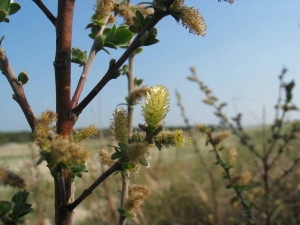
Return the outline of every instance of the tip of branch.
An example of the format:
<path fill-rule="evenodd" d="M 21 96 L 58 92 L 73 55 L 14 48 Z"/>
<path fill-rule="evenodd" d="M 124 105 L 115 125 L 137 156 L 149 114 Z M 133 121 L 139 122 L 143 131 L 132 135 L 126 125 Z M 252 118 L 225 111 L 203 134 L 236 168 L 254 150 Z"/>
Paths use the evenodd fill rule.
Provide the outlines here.
<path fill-rule="evenodd" d="M 2 43 L 2 42 L 6 36 L 6 34 L 5 34 L 1 37 L 0 42 L 0 48 Z"/>

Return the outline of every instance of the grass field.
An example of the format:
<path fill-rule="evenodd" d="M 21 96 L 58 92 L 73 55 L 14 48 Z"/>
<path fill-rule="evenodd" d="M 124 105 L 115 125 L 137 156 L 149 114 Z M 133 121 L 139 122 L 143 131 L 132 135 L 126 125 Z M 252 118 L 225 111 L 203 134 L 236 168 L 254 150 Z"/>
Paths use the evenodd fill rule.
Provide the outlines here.
<path fill-rule="evenodd" d="M 222 179 L 222 168 L 214 164 L 215 156 L 210 147 L 205 145 L 205 137 L 197 133 L 197 142 L 201 150 L 197 154 L 191 146 L 181 149 L 169 149 L 163 148 L 161 152 L 154 148 L 151 151 L 150 168 L 144 168 L 137 174 L 131 174 L 131 184 L 139 184 L 146 185 L 151 189 L 151 194 L 140 211 L 136 212 L 136 219 L 128 222 L 128 224 L 186 225 L 237 224 L 246 224 L 243 210 L 239 202 L 233 201 L 235 195 L 232 189 L 225 188 L 229 181 Z M 29 202 L 33 204 L 34 212 L 28 216 L 26 224 L 53 224 L 53 182 L 45 163 L 35 167 L 34 165 L 38 158 L 38 149 L 34 144 L 28 143 L 22 144 L 9 143 L 0 146 L 0 164 L 5 165 L 27 178 L 31 195 Z M 98 187 L 75 211 L 74 218 L 74 225 L 89 224 L 116 224 L 118 214 L 116 210 L 119 204 L 119 195 L 121 176 L 117 175 L 108 178 L 106 182 Z M 237 160 L 233 168 L 234 173 L 239 174 L 247 172 L 251 175 L 251 181 L 246 194 L 248 201 L 253 201 L 255 206 L 253 210 L 259 224 L 266 224 L 263 209 L 266 202 L 262 200 L 265 195 L 260 178 L 259 170 L 252 155 L 239 143 L 235 137 L 231 137 L 223 142 L 227 147 L 235 146 L 238 153 Z M 275 189 L 276 193 L 271 195 L 268 204 L 273 204 L 276 211 L 273 215 L 272 224 L 299 224 L 299 215 L 291 215 L 298 212 L 300 203 L 289 198 L 285 198 L 288 194 L 294 198 L 300 197 L 299 188 L 299 170 L 297 166 L 292 174 L 288 176 L 280 187 Z M 110 141 L 94 139 L 83 143 L 92 152 L 92 156 L 87 165 L 89 173 L 84 173 L 82 179 L 76 178 L 75 183 L 76 188 L 75 197 L 91 184 L 107 167 L 100 164 L 98 160 L 98 150 L 105 147 Z M 280 166 L 273 177 L 280 176 L 284 167 L 289 165 L 299 150 L 299 142 L 292 146 L 288 153 L 278 164 L 285 164 Z M 0 200 L 8 200 L 14 191 L 9 187 L 0 186 Z M 260 128 L 248 130 L 249 135 L 255 139 L 255 144 L 260 145 L 261 139 Z M 201 158 L 205 161 L 206 169 Z M 224 157 L 228 153 L 224 152 Z"/>

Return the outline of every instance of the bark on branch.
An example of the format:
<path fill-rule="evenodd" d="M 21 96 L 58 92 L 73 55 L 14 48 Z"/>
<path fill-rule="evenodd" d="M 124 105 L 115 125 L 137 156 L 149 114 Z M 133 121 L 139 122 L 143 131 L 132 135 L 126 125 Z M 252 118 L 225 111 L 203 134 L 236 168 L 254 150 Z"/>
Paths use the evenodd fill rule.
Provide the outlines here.
<path fill-rule="evenodd" d="M 28 102 L 25 94 L 23 84 L 19 83 L 11 66 L 7 57 L 5 50 L 0 46 L 0 68 L 7 79 L 14 93 L 13 98 L 20 106 L 23 112 L 32 131 L 33 133 L 35 128 L 36 123 L 36 119 L 31 107 Z"/>

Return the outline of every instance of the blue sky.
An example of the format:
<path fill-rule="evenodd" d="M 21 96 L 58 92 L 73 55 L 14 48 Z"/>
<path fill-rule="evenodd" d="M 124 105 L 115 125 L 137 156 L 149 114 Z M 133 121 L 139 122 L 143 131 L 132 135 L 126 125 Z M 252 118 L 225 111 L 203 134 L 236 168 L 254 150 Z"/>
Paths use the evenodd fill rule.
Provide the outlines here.
<path fill-rule="evenodd" d="M 145 47 L 143 52 L 135 58 L 135 76 L 144 79 L 144 84 L 151 86 L 157 84 L 161 84 L 169 87 L 171 100 L 171 110 L 167 116 L 166 125 L 182 125 L 183 121 L 176 103 L 175 88 L 182 94 L 182 100 L 192 124 L 199 123 L 217 123 L 217 119 L 212 115 L 212 109 L 202 103 L 204 95 L 200 93 L 197 85 L 187 80 L 185 76 L 190 75 L 189 66 L 196 66 L 198 75 L 214 92 L 219 99 L 229 104 L 225 111 L 232 117 L 238 112 L 244 113 L 243 121 L 246 126 L 261 124 L 262 108 L 266 107 L 267 122 L 272 123 L 274 116 L 273 107 L 277 98 L 278 82 L 277 78 L 284 65 L 289 69 L 285 81 L 295 80 L 296 84 L 294 102 L 300 106 L 300 89 L 298 85 L 300 81 L 300 0 L 275 1 L 267 0 L 256 0 L 246 1 L 238 0 L 232 5 L 224 2 L 220 3 L 216 0 L 185 0 L 186 4 L 199 9 L 207 24 L 207 35 L 203 37 L 192 35 L 172 18 L 166 18 L 157 25 L 159 43 L 153 46 Z M 24 0 L 17 0 L 23 7 L 18 13 L 10 17 L 10 24 L 0 23 L 0 35 L 7 34 L 3 44 L 16 75 L 23 70 L 29 71 L 30 81 L 25 86 L 27 97 L 36 115 L 47 109 L 55 109 L 55 101 L 54 72 L 53 65 L 55 50 L 55 30 L 53 26 L 32 1 Z M 100 97 L 94 100 L 81 115 L 75 127 L 87 126 L 91 123 L 108 127 L 114 110 L 119 103 L 123 103 L 127 90 L 127 79 L 122 76 L 112 81 L 102 91 Z M 0 131 L 6 131 L 29 130 L 29 126 L 18 105 L 11 98 L 13 92 L 3 75 L 0 79 L 1 108 L 0 113 Z M 74 16 L 74 27 L 73 46 L 89 51 L 93 41 L 88 37 L 89 31 L 83 28 L 88 24 L 93 11 L 94 1 L 83 1 L 77 0 Z M 109 60 L 120 56 L 123 50 L 111 50 L 111 56 L 103 52 L 98 53 L 82 95 L 86 95 L 106 72 Z M 82 68 L 73 65 L 72 88 L 74 92 Z M 43 1 L 56 16 L 56 1 L 50 0 Z M 135 125 L 144 122 L 140 114 L 140 106 L 135 109 Z M 288 119 L 300 118 L 299 112 L 291 114 Z"/>

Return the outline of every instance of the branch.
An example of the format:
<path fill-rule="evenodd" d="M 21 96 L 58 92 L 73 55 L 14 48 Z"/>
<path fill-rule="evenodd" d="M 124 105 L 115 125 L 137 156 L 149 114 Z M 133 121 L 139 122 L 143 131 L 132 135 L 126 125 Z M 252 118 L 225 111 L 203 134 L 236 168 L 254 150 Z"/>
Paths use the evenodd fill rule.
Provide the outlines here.
<path fill-rule="evenodd" d="M 55 17 L 44 4 L 41 0 L 33 0 L 33 1 L 44 13 L 47 17 L 52 23 L 55 27 L 56 25 L 56 19 Z"/>
<path fill-rule="evenodd" d="M 94 60 L 97 53 L 97 50 L 96 50 L 98 42 L 97 39 L 98 36 L 102 35 L 103 32 L 105 28 L 105 25 L 103 25 L 96 36 L 93 43 L 90 53 L 89 57 L 85 65 L 79 81 L 75 92 L 72 98 L 71 105 L 72 109 L 76 107 L 86 81 L 90 70 Z M 109 17 L 109 15 L 102 19 L 103 23 L 105 23 L 108 21 Z"/>
<path fill-rule="evenodd" d="M 23 112 L 32 131 L 33 133 L 35 128 L 36 123 L 36 119 L 33 112 L 31 107 L 28 102 L 25 95 L 23 85 L 19 83 L 11 66 L 7 57 L 5 50 L 0 46 L 0 68 L 10 84 L 11 88 L 13 89 L 14 93 L 13 97 L 20 106 Z"/>
<path fill-rule="evenodd" d="M 96 96 L 102 89 L 110 80 L 115 79 L 119 76 L 118 71 L 118 70 L 123 64 L 138 47 L 140 47 L 139 41 L 140 39 L 146 31 L 151 29 L 164 17 L 168 15 L 168 12 L 159 12 L 161 13 L 154 14 L 152 18 L 149 22 L 138 35 L 137 35 L 132 43 L 126 50 L 122 55 L 116 63 L 114 59 L 110 60 L 110 65 L 107 72 L 106 73 L 100 81 L 91 91 L 72 111 L 77 117 L 85 108 Z"/>
<path fill-rule="evenodd" d="M 272 189 L 272 188 L 277 186 L 280 182 L 283 179 L 290 173 L 291 173 L 296 166 L 297 166 L 300 161 L 300 157 L 295 159 L 294 160 L 291 166 L 286 170 L 284 172 L 273 184 L 270 189 Z"/>
<path fill-rule="evenodd" d="M 67 208 L 70 212 L 74 210 L 83 200 L 91 194 L 93 190 L 99 186 L 102 182 L 112 174 L 118 171 L 121 171 L 122 169 L 121 163 L 117 162 L 114 164 L 105 172 L 88 188 L 83 191 L 83 192 L 74 202 L 67 206 Z"/>

